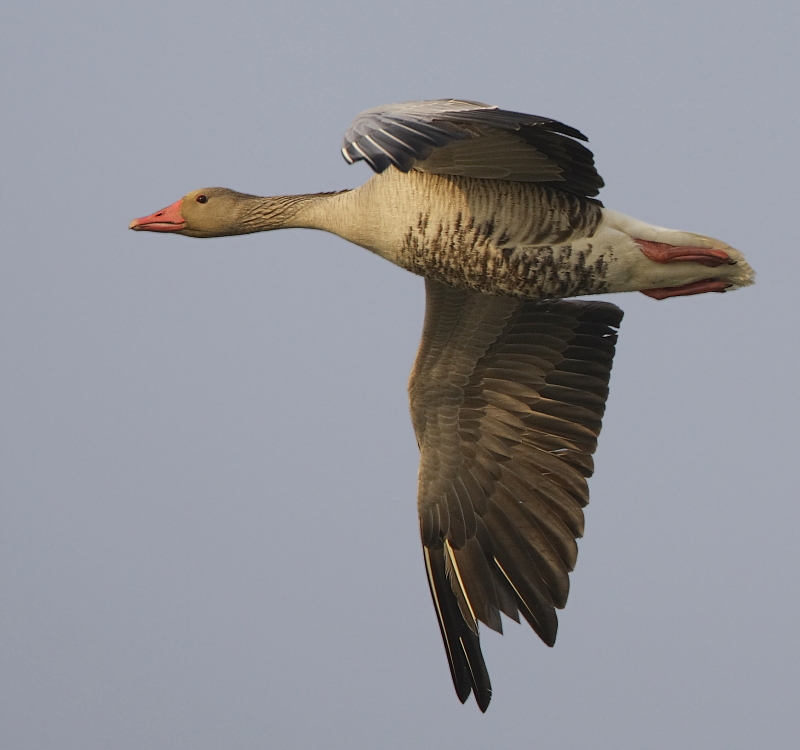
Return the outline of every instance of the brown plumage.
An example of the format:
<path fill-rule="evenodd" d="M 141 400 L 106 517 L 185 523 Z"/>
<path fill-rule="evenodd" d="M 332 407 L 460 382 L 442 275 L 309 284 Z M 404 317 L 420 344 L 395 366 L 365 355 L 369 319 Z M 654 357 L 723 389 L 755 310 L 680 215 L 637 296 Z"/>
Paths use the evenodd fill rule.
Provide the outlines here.
<path fill-rule="evenodd" d="M 478 642 L 478 621 L 502 633 L 500 611 L 518 621 L 518 611 L 549 646 L 555 642 L 557 622 L 554 608 L 564 607 L 577 554 L 575 539 L 583 534 L 583 507 L 588 501 L 586 478 L 593 472 L 592 458 L 603 415 L 621 310 L 609 303 L 568 301 L 532 302 L 459 290 L 427 279 L 427 305 L 422 341 L 409 385 L 412 419 L 421 453 L 418 502 L 427 572 L 456 689 L 462 699 L 472 689 L 482 710 L 487 706 L 491 690 Z"/>
<path fill-rule="evenodd" d="M 482 711 L 490 704 L 491 686 L 479 643 L 478 622 L 502 632 L 501 612 L 518 622 L 520 614 L 548 646 L 556 641 L 556 609 L 564 607 L 577 554 L 576 538 L 582 536 L 594 452 L 604 412 L 621 311 L 610 303 L 563 300 L 574 295 L 637 290 L 659 298 L 738 288 L 752 283 L 753 272 L 739 252 L 716 239 L 647 224 L 602 207 L 595 197 L 603 183 L 579 131 L 550 119 L 506 111 L 472 102 L 448 100 L 394 105 L 361 113 L 346 135 L 343 153 L 348 161 L 366 160 L 377 174 L 359 189 L 334 193 L 260 198 L 217 187 L 194 191 L 164 210 L 130 223 L 132 229 L 211 237 L 304 226 L 333 232 L 426 279 L 427 304 L 422 340 L 409 385 L 412 419 L 421 453 L 418 495 L 420 526 L 427 575 L 455 688 L 462 703 L 473 693 Z"/>

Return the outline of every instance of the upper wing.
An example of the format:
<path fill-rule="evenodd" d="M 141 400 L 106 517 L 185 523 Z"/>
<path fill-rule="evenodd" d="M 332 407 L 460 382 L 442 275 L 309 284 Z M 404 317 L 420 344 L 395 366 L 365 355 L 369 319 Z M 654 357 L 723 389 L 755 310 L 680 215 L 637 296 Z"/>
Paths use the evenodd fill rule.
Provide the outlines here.
<path fill-rule="evenodd" d="M 365 111 L 358 116 L 345 134 L 342 152 L 349 164 L 363 159 L 378 173 L 392 165 L 405 172 L 412 169 L 439 174 L 542 183 L 586 197 L 596 196 L 604 182 L 595 169 L 592 153 L 576 139 L 587 140 L 578 130 L 551 119 L 499 109 L 493 106 L 475 102 L 452 100 L 433 100 L 389 105 Z"/>
<path fill-rule="evenodd" d="M 456 690 L 463 703 L 473 690 L 482 711 L 488 706 L 491 689 L 478 638 L 477 621 L 501 632 L 500 611 L 517 620 L 519 611 L 548 646 L 554 643 L 557 626 L 556 608 L 564 607 L 577 554 L 575 539 L 583 533 L 583 506 L 589 501 L 586 479 L 593 471 L 592 455 L 601 426 L 621 310 L 610 303 L 567 300 L 536 302 L 492 296 L 456 289 L 426 279 L 427 303 L 422 342 L 409 385 L 412 418 L 421 452 L 418 503 L 427 572 Z"/>

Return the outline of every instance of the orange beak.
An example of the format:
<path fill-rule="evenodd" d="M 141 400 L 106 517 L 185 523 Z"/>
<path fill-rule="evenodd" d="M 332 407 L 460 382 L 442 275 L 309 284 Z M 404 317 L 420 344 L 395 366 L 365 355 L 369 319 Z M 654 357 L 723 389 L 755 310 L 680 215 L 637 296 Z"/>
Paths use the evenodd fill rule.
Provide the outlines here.
<path fill-rule="evenodd" d="M 180 211 L 183 199 L 181 199 L 164 209 L 145 217 L 135 219 L 130 223 L 129 228 L 133 230 L 142 231 L 167 232 L 177 232 L 185 228 L 186 222 Z"/>

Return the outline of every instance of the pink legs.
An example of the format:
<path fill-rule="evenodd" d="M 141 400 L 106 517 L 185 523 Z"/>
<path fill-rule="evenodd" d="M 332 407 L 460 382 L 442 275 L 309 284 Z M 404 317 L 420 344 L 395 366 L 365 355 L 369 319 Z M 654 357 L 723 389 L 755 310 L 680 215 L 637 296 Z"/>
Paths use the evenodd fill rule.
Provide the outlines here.
<path fill-rule="evenodd" d="M 658 288 L 639 290 L 645 295 L 658 300 L 665 299 L 671 297 L 686 296 L 708 292 L 723 292 L 733 284 L 717 279 L 706 279 L 695 282 L 675 287 Z"/>
<path fill-rule="evenodd" d="M 692 262 L 709 267 L 717 267 L 724 264 L 732 265 L 737 262 L 722 250 L 687 246 L 677 246 L 634 238 L 641 248 L 644 255 L 654 261 L 659 263 Z M 669 297 L 685 296 L 709 292 L 723 292 L 733 284 L 719 279 L 706 279 L 674 287 L 658 288 L 641 290 L 644 295 L 657 299 L 665 299 Z"/>
<path fill-rule="evenodd" d="M 724 264 L 732 265 L 737 262 L 722 250 L 687 246 L 677 246 L 634 238 L 635 242 L 640 245 L 644 255 L 654 261 L 661 263 L 684 262 L 695 262 L 708 267 L 717 267 Z"/>

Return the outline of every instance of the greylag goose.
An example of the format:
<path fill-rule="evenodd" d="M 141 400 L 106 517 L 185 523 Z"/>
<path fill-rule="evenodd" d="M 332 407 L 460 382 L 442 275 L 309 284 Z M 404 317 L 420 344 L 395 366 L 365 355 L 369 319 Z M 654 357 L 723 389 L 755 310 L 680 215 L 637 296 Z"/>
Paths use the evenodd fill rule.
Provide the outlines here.
<path fill-rule="evenodd" d="M 197 189 L 165 209 L 130 223 L 131 229 L 207 238 L 302 226 L 333 232 L 424 278 L 427 297 L 422 340 L 409 383 L 412 421 L 420 450 L 418 506 L 425 567 L 456 694 L 463 703 L 473 694 L 482 712 L 489 706 L 491 685 L 480 647 L 478 622 L 502 633 L 501 612 L 518 622 L 520 614 L 547 645 L 555 644 L 558 608 L 564 608 L 588 499 L 587 479 L 591 474 L 622 310 L 607 302 L 564 300 L 574 296 L 638 290 L 655 299 L 735 289 L 752 283 L 753 273 L 740 252 L 710 237 L 658 227 L 607 209 L 595 198 L 603 184 L 582 133 L 557 121 L 469 101 L 437 100 L 388 105 L 361 113 L 346 133 L 342 151 L 347 162 L 366 161 L 376 174 L 360 188 L 341 192 L 260 198 L 221 188 Z"/>

